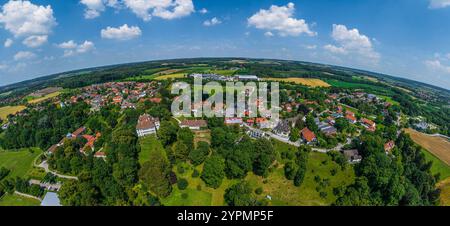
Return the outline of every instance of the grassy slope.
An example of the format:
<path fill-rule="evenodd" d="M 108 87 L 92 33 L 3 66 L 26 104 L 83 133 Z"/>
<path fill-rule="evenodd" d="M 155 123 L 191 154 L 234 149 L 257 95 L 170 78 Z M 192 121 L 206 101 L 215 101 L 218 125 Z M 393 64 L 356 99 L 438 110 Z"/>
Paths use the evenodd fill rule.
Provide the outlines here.
<path fill-rule="evenodd" d="M 151 154 L 156 151 L 165 151 L 164 148 L 160 142 L 160 141 L 157 140 L 156 136 L 152 135 L 144 137 L 138 139 L 140 144 L 141 150 L 139 154 L 139 163 L 142 164 L 147 161 L 150 157 Z"/>
<path fill-rule="evenodd" d="M 445 179 L 450 178 L 450 166 L 449 166 L 440 160 L 432 154 L 426 150 L 424 149 L 422 149 L 422 151 L 425 155 L 425 157 L 428 161 L 432 161 L 433 163 L 431 170 L 433 174 L 435 174 L 439 173 L 440 175 L 440 180 L 444 180 Z"/>
<path fill-rule="evenodd" d="M 30 153 L 27 149 L 22 149 L 18 151 L 0 151 L 0 167 L 5 167 L 11 170 L 9 177 L 13 177 L 17 176 L 22 177 L 29 175 L 33 170 L 33 162 L 39 154 L 43 152 L 38 148 L 33 148 L 34 153 Z"/>
<path fill-rule="evenodd" d="M 0 206 L 39 206 L 40 204 L 40 202 L 38 200 L 30 198 L 28 198 L 13 194 L 5 194 L 0 200 Z"/>

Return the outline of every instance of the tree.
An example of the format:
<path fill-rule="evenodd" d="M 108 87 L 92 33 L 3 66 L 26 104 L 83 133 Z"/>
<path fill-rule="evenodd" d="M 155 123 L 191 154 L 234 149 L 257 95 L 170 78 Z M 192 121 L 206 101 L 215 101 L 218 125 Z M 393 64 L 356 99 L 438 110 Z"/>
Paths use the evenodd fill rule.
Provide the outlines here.
<path fill-rule="evenodd" d="M 284 171 L 286 179 L 291 180 L 293 180 L 295 177 L 297 173 L 298 167 L 295 163 L 291 162 L 287 162 L 284 167 Z"/>
<path fill-rule="evenodd" d="M 275 159 L 275 152 L 274 148 L 272 144 L 269 140 L 263 139 L 258 139 L 257 141 L 256 139 L 254 146 L 255 146 L 254 150 L 256 151 L 255 155 L 255 159 L 253 165 L 253 171 L 256 175 L 263 176 L 267 176 L 269 167 L 271 166 Z"/>
<path fill-rule="evenodd" d="M 181 142 L 190 150 L 192 150 L 194 146 L 193 143 L 194 135 L 190 129 L 188 128 L 182 128 L 178 130 L 177 137 L 177 141 Z"/>
<path fill-rule="evenodd" d="M 196 166 L 199 165 L 204 162 L 208 155 L 209 155 L 210 152 L 209 148 L 210 150 L 209 144 L 206 142 L 201 141 L 197 143 L 197 148 L 192 150 L 189 154 L 189 159 L 190 159 L 192 164 Z"/>
<path fill-rule="evenodd" d="M 244 181 L 242 181 L 232 186 L 225 191 L 224 198 L 226 202 L 229 206 L 254 206 L 257 202 L 256 198 L 252 195 L 252 190 L 248 182 Z"/>
<path fill-rule="evenodd" d="M 300 138 L 300 130 L 297 128 L 292 128 L 290 134 L 290 138 L 289 136 L 290 141 L 295 142 L 299 140 Z"/>
<path fill-rule="evenodd" d="M 214 155 L 205 160 L 203 171 L 201 177 L 208 187 L 217 188 L 220 186 L 225 175 L 224 168 L 225 170 L 225 164 L 223 158 L 217 155 Z"/>
<path fill-rule="evenodd" d="M 170 121 L 162 121 L 159 129 L 157 132 L 158 137 L 161 141 L 164 146 L 167 146 L 171 144 L 177 140 L 177 134 L 179 127 L 174 122 Z"/>
<path fill-rule="evenodd" d="M 177 185 L 180 190 L 185 190 L 188 186 L 188 181 L 186 179 L 182 178 L 177 181 Z"/>
<path fill-rule="evenodd" d="M 229 178 L 245 178 L 245 177 L 250 170 L 252 170 L 252 159 L 250 154 L 247 150 L 237 149 L 233 149 L 228 155 L 226 159 L 226 172 Z"/>

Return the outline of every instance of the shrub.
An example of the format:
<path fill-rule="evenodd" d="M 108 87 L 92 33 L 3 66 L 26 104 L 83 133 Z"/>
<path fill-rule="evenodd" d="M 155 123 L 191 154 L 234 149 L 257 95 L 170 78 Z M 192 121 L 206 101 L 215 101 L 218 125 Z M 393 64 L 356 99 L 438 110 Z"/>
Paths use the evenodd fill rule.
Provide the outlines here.
<path fill-rule="evenodd" d="M 200 175 L 199 171 L 195 169 L 194 170 L 191 176 L 194 178 L 198 178 Z"/>
<path fill-rule="evenodd" d="M 182 178 L 178 180 L 177 185 L 180 190 L 185 190 L 188 186 L 188 181 L 186 179 Z"/>
<path fill-rule="evenodd" d="M 260 187 L 256 189 L 255 192 L 257 195 L 261 195 L 263 193 L 263 189 Z"/>

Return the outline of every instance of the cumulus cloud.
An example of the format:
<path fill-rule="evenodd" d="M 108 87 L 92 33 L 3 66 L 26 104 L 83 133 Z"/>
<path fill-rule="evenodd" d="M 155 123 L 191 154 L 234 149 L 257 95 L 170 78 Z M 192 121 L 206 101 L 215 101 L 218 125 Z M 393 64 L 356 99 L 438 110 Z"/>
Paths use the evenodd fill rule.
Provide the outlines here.
<path fill-rule="evenodd" d="M 194 6 L 192 0 L 139 0 L 123 0 L 124 5 L 128 8 L 140 18 L 145 21 L 149 21 L 153 16 L 158 17 L 165 19 L 174 19 L 184 17 L 189 15 L 195 11 Z"/>
<path fill-rule="evenodd" d="M 106 6 L 117 8 L 119 5 L 119 1 L 117 0 L 81 0 L 80 3 L 86 6 L 84 17 L 87 19 L 92 19 L 97 17 L 105 10 Z"/>
<path fill-rule="evenodd" d="M 18 52 L 14 55 L 14 60 L 18 61 L 31 59 L 37 56 L 33 53 L 28 51 L 20 51 Z"/>
<path fill-rule="evenodd" d="M 58 44 L 58 47 L 62 49 L 64 49 L 64 56 L 67 57 L 72 56 L 76 54 L 80 54 L 89 52 L 96 48 L 93 42 L 87 40 L 80 44 L 77 44 L 75 41 L 71 40 L 69 41 Z"/>
<path fill-rule="evenodd" d="M 120 27 L 116 28 L 108 26 L 106 29 L 102 29 L 101 32 L 101 37 L 105 39 L 128 40 L 133 39 L 139 37 L 142 33 L 141 29 L 140 28 L 136 26 L 132 26 L 130 27 L 126 24 L 125 24 Z"/>
<path fill-rule="evenodd" d="M 32 35 L 23 40 L 23 44 L 31 48 L 35 48 L 40 46 L 47 42 L 48 38 L 48 36 L 46 35 Z"/>
<path fill-rule="evenodd" d="M 203 25 L 206 26 L 214 26 L 222 23 L 223 22 L 216 17 L 215 17 L 209 20 L 204 21 Z"/>
<path fill-rule="evenodd" d="M 9 39 L 6 39 L 4 43 L 4 47 L 7 48 L 11 47 L 14 41 L 12 39 L 8 38 Z"/>
<path fill-rule="evenodd" d="M 309 50 L 313 50 L 317 49 L 317 45 L 305 45 L 304 47 Z"/>
<path fill-rule="evenodd" d="M 11 0 L 2 6 L 0 14 L 0 24 L 3 24 L 4 29 L 12 33 L 16 38 L 25 37 L 24 44 L 30 47 L 36 47 L 41 45 L 47 41 L 48 36 L 51 32 L 52 28 L 57 24 L 53 15 L 53 11 L 50 5 L 45 6 L 32 4 L 30 1 L 19 0 L 15 1 Z"/>
<path fill-rule="evenodd" d="M 332 39 L 340 46 L 328 44 L 324 46 L 324 49 L 332 53 L 339 54 L 348 54 L 357 55 L 364 58 L 369 60 L 373 63 L 377 63 L 381 55 L 375 51 L 372 44 L 371 40 L 367 36 L 360 33 L 358 29 L 349 29 L 344 25 L 339 25 L 333 24 Z"/>
<path fill-rule="evenodd" d="M 299 19 L 293 18 L 295 10 L 295 6 L 294 3 L 289 3 L 285 6 L 280 6 L 272 5 L 268 10 L 262 9 L 248 19 L 248 25 L 255 27 L 259 29 L 270 31 L 276 31 L 281 36 L 298 36 L 304 34 L 311 36 L 317 35 L 317 33 L 310 30 L 309 26 L 304 19 Z"/>
<path fill-rule="evenodd" d="M 200 10 L 199 11 L 200 14 L 204 14 L 208 13 L 208 10 L 205 8 L 203 8 Z"/>
<path fill-rule="evenodd" d="M 263 34 L 267 37 L 273 37 L 274 35 L 272 32 L 268 31 Z"/>
<path fill-rule="evenodd" d="M 450 6 L 450 0 L 429 0 L 429 8 L 432 9 L 438 9 L 445 8 Z"/>
<path fill-rule="evenodd" d="M 424 62 L 427 67 L 432 70 L 435 71 L 443 73 L 450 74 L 450 66 L 449 66 L 442 64 L 440 60 L 439 59 L 435 59 L 433 60 L 428 60 Z"/>

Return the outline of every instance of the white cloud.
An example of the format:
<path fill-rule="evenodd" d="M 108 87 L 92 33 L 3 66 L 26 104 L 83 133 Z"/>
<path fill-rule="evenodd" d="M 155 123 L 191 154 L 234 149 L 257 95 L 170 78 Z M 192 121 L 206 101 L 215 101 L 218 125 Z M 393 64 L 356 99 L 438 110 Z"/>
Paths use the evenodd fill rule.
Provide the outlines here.
<path fill-rule="evenodd" d="M 9 67 L 5 64 L 0 64 L 0 70 L 4 70 L 8 68 Z"/>
<path fill-rule="evenodd" d="M 174 19 L 184 17 L 189 15 L 195 11 L 194 6 L 192 0 L 123 0 L 124 5 L 130 9 L 140 18 L 146 21 L 151 20 L 152 16 L 159 17 L 165 19 Z"/>
<path fill-rule="evenodd" d="M 343 47 L 339 47 L 329 44 L 324 46 L 324 49 L 333 53 L 342 54 L 347 54 L 347 52 Z"/>
<path fill-rule="evenodd" d="M 434 71 L 441 72 L 448 74 L 450 74 L 450 66 L 443 65 L 440 60 L 436 59 L 434 60 L 428 60 L 424 62 L 426 66 L 430 69 Z"/>
<path fill-rule="evenodd" d="M 4 47 L 7 48 L 11 47 L 14 41 L 13 40 L 8 38 L 9 39 L 6 39 L 4 43 Z"/>
<path fill-rule="evenodd" d="M 309 50 L 313 50 L 317 49 L 317 45 L 308 45 L 304 46 L 304 47 Z"/>
<path fill-rule="evenodd" d="M 199 11 L 200 14 L 204 14 L 208 13 L 208 10 L 205 8 L 203 8 L 200 10 Z"/>
<path fill-rule="evenodd" d="M 360 34 L 359 29 L 349 29 L 344 25 L 338 25 L 334 24 L 333 26 L 332 37 L 339 46 L 329 44 L 324 46 L 324 50 L 325 49 L 333 53 L 342 54 L 356 55 L 364 58 L 368 60 L 372 63 L 378 63 L 380 56 L 380 54 L 374 50 L 373 46 L 370 39 L 366 35 Z"/>
<path fill-rule="evenodd" d="M 203 25 L 206 26 L 214 26 L 222 23 L 222 21 L 218 19 L 216 18 L 218 17 L 215 17 L 209 20 L 204 21 Z"/>
<path fill-rule="evenodd" d="M 285 6 L 279 6 L 273 5 L 267 10 L 262 8 L 259 12 L 248 18 L 248 25 L 255 27 L 259 29 L 270 31 L 277 31 L 280 36 L 298 36 L 302 34 L 306 34 L 310 36 L 314 36 L 318 34 L 310 30 L 309 26 L 304 19 L 297 19 L 293 17 L 295 11 L 295 7 L 294 3 L 289 3 Z"/>
<path fill-rule="evenodd" d="M 450 0 L 428 0 L 430 1 L 429 4 L 429 8 L 432 9 L 438 9 L 445 8 L 450 6 Z"/>
<path fill-rule="evenodd" d="M 46 35 L 32 35 L 23 40 L 23 44 L 31 48 L 35 48 L 40 46 L 47 42 L 48 38 L 48 36 Z"/>
<path fill-rule="evenodd" d="M 72 56 L 76 54 L 79 54 L 86 53 L 95 49 L 95 46 L 93 42 L 85 40 L 84 43 L 80 44 L 78 44 L 72 40 L 69 41 L 65 42 L 64 42 L 58 45 L 59 48 L 64 49 L 64 55 L 65 57 Z"/>
<path fill-rule="evenodd" d="M 53 15 L 53 11 L 51 5 L 45 6 L 33 5 L 30 1 L 24 1 L 20 0 L 16 1 L 11 0 L 2 6 L 2 10 L 0 13 L 0 24 L 3 24 L 3 27 L 10 32 L 16 37 L 28 37 L 38 35 L 47 35 L 51 33 L 51 29 L 56 25 L 56 21 Z"/>
<path fill-rule="evenodd" d="M 14 57 L 14 60 L 18 61 L 22 60 L 26 60 L 31 59 L 37 56 L 33 53 L 28 51 L 20 51 L 16 53 Z"/>
<path fill-rule="evenodd" d="M 117 0 L 80 0 L 80 3 L 86 6 L 84 17 L 87 19 L 92 19 L 98 17 L 106 8 L 106 6 L 112 7 L 116 8 L 119 7 L 119 1 Z"/>
<path fill-rule="evenodd" d="M 132 26 L 130 27 L 126 24 L 125 24 L 118 28 L 110 27 L 109 26 L 105 29 L 101 29 L 101 37 L 107 39 L 125 40 L 129 40 L 140 36 L 142 33 L 140 28 L 136 26 Z"/>
<path fill-rule="evenodd" d="M 267 37 L 273 37 L 274 35 L 272 32 L 268 31 L 263 34 Z"/>

